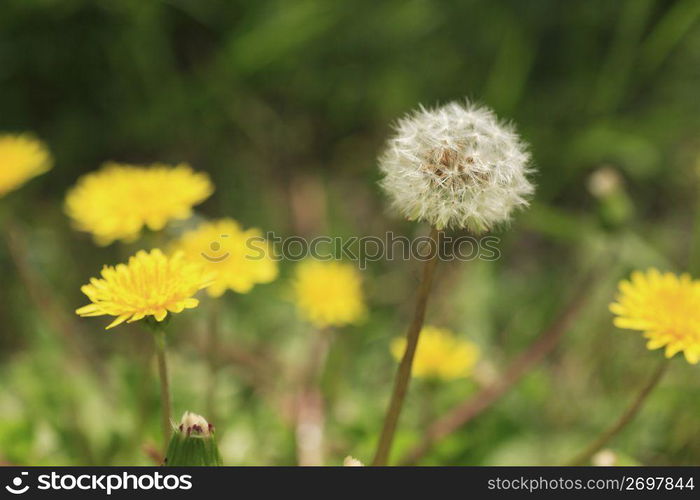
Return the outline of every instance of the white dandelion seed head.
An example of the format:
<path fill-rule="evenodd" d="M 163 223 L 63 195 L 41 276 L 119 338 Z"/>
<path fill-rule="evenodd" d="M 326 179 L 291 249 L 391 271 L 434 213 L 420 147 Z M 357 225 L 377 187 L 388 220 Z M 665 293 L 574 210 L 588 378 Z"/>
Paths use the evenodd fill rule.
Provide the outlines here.
<path fill-rule="evenodd" d="M 472 104 L 453 102 L 434 109 L 421 108 L 399 120 L 380 160 L 380 168 L 384 176 L 380 184 L 390 198 L 393 207 L 410 220 L 425 221 L 437 228 L 465 228 L 476 233 L 487 231 L 497 224 L 507 221 L 514 209 L 527 206 L 529 197 L 535 190 L 528 178 L 530 157 L 526 145 L 509 125 L 500 122 L 490 109 Z"/>

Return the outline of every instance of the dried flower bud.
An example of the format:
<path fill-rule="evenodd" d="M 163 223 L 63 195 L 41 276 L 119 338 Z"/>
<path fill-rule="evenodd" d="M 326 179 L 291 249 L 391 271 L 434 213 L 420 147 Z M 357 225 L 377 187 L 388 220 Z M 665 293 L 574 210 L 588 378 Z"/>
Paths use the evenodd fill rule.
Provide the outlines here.
<path fill-rule="evenodd" d="M 178 427 L 174 431 L 168 447 L 165 466 L 221 466 L 221 460 L 214 437 L 213 428 L 202 416 L 189 412 L 185 412 Z"/>
<path fill-rule="evenodd" d="M 463 105 L 454 102 L 435 109 L 421 108 L 398 122 L 394 136 L 389 139 L 384 153 L 380 159 L 380 168 L 384 176 L 381 185 L 389 197 L 393 206 L 408 219 L 425 221 L 437 228 L 466 228 L 476 233 L 487 231 L 497 224 L 508 220 L 513 210 L 528 205 L 527 199 L 535 190 L 528 178 L 530 156 L 525 145 L 511 127 L 500 122 L 491 110 L 467 103 Z"/>

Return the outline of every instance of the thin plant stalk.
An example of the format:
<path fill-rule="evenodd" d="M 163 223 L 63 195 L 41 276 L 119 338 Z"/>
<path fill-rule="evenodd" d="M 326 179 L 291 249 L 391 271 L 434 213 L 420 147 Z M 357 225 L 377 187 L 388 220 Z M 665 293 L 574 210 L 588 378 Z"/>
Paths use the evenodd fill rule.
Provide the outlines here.
<path fill-rule="evenodd" d="M 220 365 L 219 358 L 221 315 L 221 308 L 220 299 L 211 299 L 210 304 L 210 316 L 207 341 L 207 353 L 209 373 L 209 383 L 207 387 L 206 398 L 206 405 L 208 418 L 213 422 L 217 422 L 216 395 L 217 391 L 218 373 Z"/>
<path fill-rule="evenodd" d="M 669 364 L 668 360 L 664 359 L 660 363 L 634 399 L 621 416 L 607 429 L 592 442 L 580 453 L 570 460 L 566 465 L 573 466 L 582 465 L 586 464 L 595 453 L 599 451 L 620 433 L 634 418 L 637 415 L 652 392 L 662 378 Z"/>
<path fill-rule="evenodd" d="M 424 321 L 426 309 L 440 252 L 440 231 L 432 227 L 430 235 L 431 242 L 436 250 L 424 264 L 421 281 L 419 285 L 413 318 L 406 335 L 406 349 L 397 371 L 394 387 L 373 463 L 376 467 L 387 465 L 392 445 L 399 419 L 410 382 L 412 367 L 420 335 Z"/>
<path fill-rule="evenodd" d="M 160 386 L 161 406 L 161 414 L 164 443 L 164 453 L 167 448 L 172 430 L 171 419 L 171 401 L 166 351 L 166 341 L 165 332 L 161 327 L 154 331 L 155 348 L 157 359 L 158 370 Z"/>
<path fill-rule="evenodd" d="M 297 460 L 299 465 L 306 466 L 317 466 L 324 464 L 324 447 L 323 443 L 324 423 L 325 418 L 323 404 L 323 398 L 320 386 L 322 377 L 330 347 L 332 332 L 328 328 L 317 331 L 312 343 L 307 363 L 300 382 L 301 386 L 297 400 L 295 431 L 297 446 Z"/>

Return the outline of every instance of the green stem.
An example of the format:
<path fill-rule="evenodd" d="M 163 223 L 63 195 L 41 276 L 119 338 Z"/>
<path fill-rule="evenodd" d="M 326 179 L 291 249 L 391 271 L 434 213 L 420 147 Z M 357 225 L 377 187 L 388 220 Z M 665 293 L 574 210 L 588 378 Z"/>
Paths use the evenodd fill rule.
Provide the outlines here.
<path fill-rule="evenodd" d="M 407 338 L 406 349 L 397 371 L 394 388 L 373 463 L 374 467 L 387 465 L 392 444 L 410 381 L 412 366 L 418 344 L 419 336 L 423 326 L 427 304 L 437 263 L 439 258 L 440 250 L 440 231 L 432 228 L 430 238 L 435 247 L 436 251 L 425 263 L 421 280 L 419 285 L 413 319 L 409 327 L 406 338 Z"/>
<path fill-rule="evenodd" d="M 650 394 L 660 381 L 669 364 L 669 360 L 663 359 L 649 379 L 641 389 L 635 398 L 616 422 L 601 434 L 579 454 L 565 464 L 569 466 L 574 466 L 586 464 L 594 454 L 600 450 L 622 431 L 634 418 L 640 410 Z"/>
<path fill-rule="evenodd" d="M 207 416 L 210 422 L 217 422 L 216 402 L 217 384 L 218 380 L 219 362 L 220 336 L 221 314 L 221 306 L 220 302 L 224 298 L 215 299 L 211 298 L 210 319 L 208 331 L 207 346 L 207 353 L 209 369 L 209 383 L 206 390 L 206 400 Z"/>
<path fill-rule="evenodd" d="M 154 336 L 156 351 L 160 385 L 161 401 L 161 414 L 164 443 L 164 452 L 166 452 L 172 430 L 171 419 L 171 400 L 168 376 L 167 360 L 166 355 L 166 339 L 164 330 L 159 329 L 154 332 Z"/>

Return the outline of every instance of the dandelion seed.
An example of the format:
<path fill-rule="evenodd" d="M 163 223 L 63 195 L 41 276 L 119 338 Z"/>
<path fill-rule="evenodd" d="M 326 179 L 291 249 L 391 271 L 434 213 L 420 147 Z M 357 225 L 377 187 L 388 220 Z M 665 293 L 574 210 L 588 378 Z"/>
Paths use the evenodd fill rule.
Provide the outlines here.
<path fill-rule="evenodd" d="M 49 170 L 52 166 L 52 160 L 49 152 L 44 143 L 28 134 L 14 135 L 0 135 L 0 198 L 19 188 L 31 179 Z"/>
<path fill-rule="evenodd" d="M 125 322 L 134 322 L 151 316 L 160 323 L 167 317 L 168 313 L 179 313 L 186 309 L 198 307 L 199 302 L 194 296 L 197 291 L 211 285 L 212 278 L 201 266 L 186 259 L 181 252 L 169 257 L 156 248 L 150 252 L 140 251 L 129 259 L 128 264 L 120 264 L 114 267 L 106 265 L 101 272 L 101 278 L 91 278 L 90 283 L 82 287 L 81 291 L 90 299 L 91 303 L 77 310 L 77 314 L 84 317 L 108 315 L 117 317 L 107 328 L 107 330 Z"/>
<path fill-rule="evenodd" d="M 527 206 L 527 199 L 535 190 L 528 178 L 530 157 L 525 145 L 511 127 L 500 122 L 490 109 L 467 103 L 463 105 L 453 102 L 435 109 L 421 108 L 400 120 L 396 126 L 395 135 L 389 139 L 384 153 L 380 159 L 380 168 L 384 176 L 381 185 L 389 197 L 394 208 L 410 220 L 425 221 L 438 229 L 449 228 L 466 228 L 475 233 L 487 231 L 497 224 L 507 221 L 514 209 Z"/>
<path fill-rule="evenodd" d="M 308 260 L 298 264 L 293 284 L 293 288 L 296 305 L 301 315 L 312 324 L 320 328 L 328 326 L 341 326 L 359 322 L 365 314 L 365 305 L 360 276 L 358 272 L 352 265 L 333 261 L 329 262 L 313 260 Z"/>
<path fill-rule="evenodd" d="M 276 279 L 278 272 L 277 262 L 272 259 L 270 248 L 258 228 L 243 229 L 234 219 L 222 219 L 202 224 L 194 230 L 185 233 L 175 245 L 176 249 L 182 251 L 187 258 L 201 264 L 216 277 L 207 291 L 211 297 L 219 297 L 229 290 L 239 293 L 247 293 L 257 284 L 268 283 Z"/>
<path fill-rule="evenodd" d="M 208 198 L 213 193 L 213 186 L 206 174 L 194 172 L 187 164 L 181 164 L 174 167 L 160 164 L 144 167 L 111 163 L 107 163 L 99 171 L 82 176 L 66 196 L 65 209 L 77 229 L 92 234 L 97 244 L 106 246 L 117 240 L 128 242 L 136 240 L 144 228 L 156 231 L 162 230 L 170 220 L 185 220 L 191 216 L 193 207 Z"/>
<path fill-rule="evenodd" d="M 421 332 L 413 365 L 412 375 L 416 377 L 451 380 L 470 376 L 479 357 L 479 349 L 474 343 L 458 338 L 449 330 L 432 326 L 425 326 Z M 406 338 L 396 338 L 391 344 L 391 353 L 398 362 L 402 359 L 406 346 Z"/>
<path fill-rule="evenodd" d="M 700 281 L 691 279 L 690 275 L 684 274 L 678 276 L 672 273 L 662 273 L 652 268 L 645 272 L 635 271 L 629 280 L 622 280 L 619 284 L 619 293 L 615 302 L 610 305 L 610 311 L 616 315 L 614 323 L 618 328 L 642 331 L 647 341 L 647 348 L 651 350 L 665 348 L 665 357 L 670 358 L 682 351 L 688 363 L 697 364 L 700 360 Z"/>

